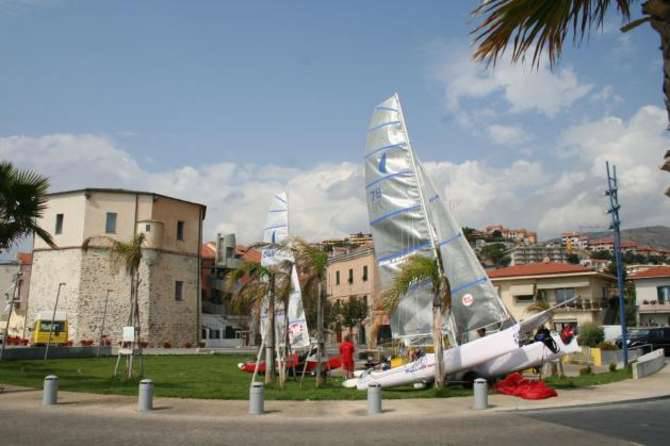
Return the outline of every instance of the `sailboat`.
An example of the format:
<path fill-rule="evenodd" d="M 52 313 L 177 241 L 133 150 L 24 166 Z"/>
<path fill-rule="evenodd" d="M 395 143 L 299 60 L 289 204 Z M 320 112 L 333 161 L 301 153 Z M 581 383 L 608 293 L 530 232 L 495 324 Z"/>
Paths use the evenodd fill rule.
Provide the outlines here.
<path fill-rule="evenodd" d="M 514 368 L 517 363 L 528 362 L 526 355 L 519 353 L 521 340 L 549 319 L 552 311 L 545 311 L 526 321 L 519 323 L 509 313 L 465 237 L 460 226 L 448 211 L 441 196 L 425 171 L 411 145 L 399 98 L 396 94 L 375 107 L 368 129 L 365 160 L 367 204 L 382 289 L 390 287 L 394 277 L 411 256 L 418 255 L 434 258 L 440 253 L 442 272 L 450 281 L 452 302 L 442 330 L 449 336 L 450 345 L 443 354 L 443 370 L 447 375 L 480 367 L 481 371 L 495 373 Z M 430 282 L 414 284 L 401 299 L 391 319 L 391 328 L 394 336 L 408 341 L 429 335 L 432 328 L 432 295 Z M 358 377 L 344 382 L 345 387 L 355 387 L 363 391 L 373 382 L 388 387 L 430 380 L 434 377 L 435 357 L 429 353 L 412 362 L 389 370 L 365 372 Z M 559 351 L 566 350 L 566 346 L 558 339 Z M 494 361 L 509 354 L 507 361 Z M 545 353 L 538 345 L 539 356 Z M 482 329 L 487 334 L 481 337 Z"/>
<path fill-rule="evenodd" d="M 311 372 L 316 366 L 316 361 L 312 352 L 307 322 L 302 299 L 302 293 L 297 270 L 291 250 L 285 244 L 289 236 L 289 207 L 288 194 L 284 192 L 274 194 L 264 229 L 263 242 L 268 245 L 261 250 L 261 265 L 267 268 L 274 268 L 282 266 L 287 262 L 291 264 L 290 279 L 290 291 L 287 308 L 280 302 L 275 302 L 275 348 L 277 364 L 280 369 L 303 369 L 302 364 L 307 360 L 307 371 Z M 266 334 L 271 330 L 269 314 L 269 299 L 267 295 L 261 306 L 261 336 L 265 345 L 266 339 Z M 241 371 L 251 373 L 265 373 L 266 362 L 258 360 L 237 364 Z M 328 367 L 339 368 L 339 358 L 331 358 L 328 363 Z"/>

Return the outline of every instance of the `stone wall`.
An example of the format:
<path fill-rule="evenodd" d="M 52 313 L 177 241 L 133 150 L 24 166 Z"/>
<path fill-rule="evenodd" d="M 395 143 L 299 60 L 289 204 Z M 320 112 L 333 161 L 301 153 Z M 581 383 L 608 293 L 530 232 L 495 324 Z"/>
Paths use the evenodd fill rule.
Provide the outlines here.
<path fill-rule="evenodd" d="M 64 282 L 59 301 L 58 310 L 66 312 L 70 327 L 70 339 L 78 339 L 77 321 L 79 314 L 79 288 L 82 252 L 78 249 L 64 249 L 62 250 L 54 250 L 34 251 L 30 287 L 30 299 L 28 311 L 28 326 L 32 327 L 39 312 L 53 312 L 59 283 Z"/>
<path fill-rule="evenodd" d="M 156 252 L 151 267 L 151 273 L 149 311 L 149 335 L 152 340 L 152 344 L 170 342 L 173 347 L 182 347 L 187 343 L 196 344 L 199 331 L 198 322 L 198 264 L 197 257 L 187 256 L 162 252 Z M 183 281 L 183 300 L 178 302 L 175 298 L 175 281 Z"/>

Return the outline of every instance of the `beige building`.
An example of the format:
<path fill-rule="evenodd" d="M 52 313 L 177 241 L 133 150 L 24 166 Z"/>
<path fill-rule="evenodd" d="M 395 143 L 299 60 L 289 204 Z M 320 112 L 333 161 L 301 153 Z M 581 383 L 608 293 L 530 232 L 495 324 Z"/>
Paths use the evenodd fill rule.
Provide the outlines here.
<path fill-rule="evenodd" d="M 520 265 L 489 271 L 489 276 L 504 302 L 514 317 L 518 320 L 526 319 L 534 313 L 528 309 L 533 303 L 542 300 L 552 306 L 575 297 L 577 301 L 557 311 L 553 321 L 555 327 L 559 328 L 566 324 L 581 325 L 587 322 L 602 323 L 607 311 L 609 300 L 616 292 L 616 280 L 613 276 L 591 270 L 580 265 L 547 262 Z"/>
<path fill-rule="evenodd" d="M 168 342 L 174 346 L 197 342 L 200 330 L 200 261 L 199 250 L 202 240 L 202 224 L 206 209 L 203 205 L 153 193 L 111 189 L 84 189 L 50 194 L 47 208 L 38 224 L 49 231 L 58 247 L 54 250 L 36 237 L 34 243 L 28 318 L 31 323 L 39 312 L 53 311 L 59 282 L 65 282 L 57 310 L 67 312 L 71 339 L 75 344 L 82 340 L 98 340 L 102 323 L 105 297 L 109 289 L 109 302 L 105 320 L 105 334 L 115 342 L 120 338 L 122 327 L 126 325 L 130 310 L 129 306 L 130 278 L 124 271 L 116 272 L 111 266 L 109 256 L 109 242 L 98 238 L 87 251 L 82 250 L 82 243 L 90 237 L 105 236 L 115 240 L 130 241 L 137 232 L 145 234 L 145 245 L 140 271 L 139 298 L 143 340 L 154 346 Z"/>
<path fill-rule="evenodd" d="M 635 285 L 636 295 L 636 303 L 638 310 L 638 325 L 643 326 L 670 326 L 670 266 L 657 266 L 649 269 L 639 271 L 629 277 Z"/>
<path fill-rule="evenodd" d="M 547 258 L 551 262 L 555 262 L 562 263 L 567 262 L 567 255 L 566 250 L 561 247 L 552 247 L 541 245 L 518 245 L 510 251 L 510 266 L 542 262 Z"/>
<path fill-rule="evenodd" d="M 362 247 L 343 254 L 339 254 L 329 259 L 327 270 L 327 292 L 328 298 L 332 303 L 339 301 L 343 303 L 352 297 L 362 299 L 366 302 L 368 309 L 368 315 L 372 314 L 373 318 L 368 317 L 364 324 L 369 335 L 375 319 L 382 319 L 384 315 L 383 311 L 374 311 L 379 300 L 379 284 L 375 259 L 374 248 Z M 359 336 L 359 342 L 366 343 L 366 335 Z M 377 324 L 381 323 L 381 320 L 377 320 Z"/>

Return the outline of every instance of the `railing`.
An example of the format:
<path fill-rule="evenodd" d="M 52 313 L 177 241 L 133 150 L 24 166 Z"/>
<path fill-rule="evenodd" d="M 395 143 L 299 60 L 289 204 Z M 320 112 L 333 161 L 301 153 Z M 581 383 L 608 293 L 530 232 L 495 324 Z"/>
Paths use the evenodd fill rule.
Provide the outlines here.
<path fill-rule="evenodd" d="M 581 298 L 577 298 L 576 300 L 556 310 L 558 312 L 590 311 L 599 311 L 607 308 L 608 306 L 606 300 L 596 300 Z"/>
<path fill-rule="evenodd" d="M 643 301 L 639 306 L 639 311 L 648 313 L 665 312 L 670 312 L 670 303 L 667 302 L 661 303 L 655 300 L 650 301 Z"/>

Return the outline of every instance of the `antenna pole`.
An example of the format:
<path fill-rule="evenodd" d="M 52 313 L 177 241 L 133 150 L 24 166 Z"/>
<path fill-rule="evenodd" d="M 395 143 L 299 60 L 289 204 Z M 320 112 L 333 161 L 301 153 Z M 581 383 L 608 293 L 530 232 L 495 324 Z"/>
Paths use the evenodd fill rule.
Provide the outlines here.
<path fill-rule="evenodd" d="M 608 214 L 610 214 L 612 223 L 609 228 L 613 231 L 614 245 L 614 250 L 616 265 L 618 292 L 619 310 L 619 314 L 622 332 L 622 338 L 623 358 L 624 366 L 628 366 L 628 358 L 627 331 L 625 315 L 624 281 L 623 276 L 623 264 L 621 251 L 620 218 L 619 213 L 620 205 L 618 201 L 618 183 L 615 164 L 612 168 L 611 172 L 609 162 L 606 162 L 606 166 L 608 183 L 608 189 L 604 194 L 609 197 L 610 205 L 608 209 Z"/>

